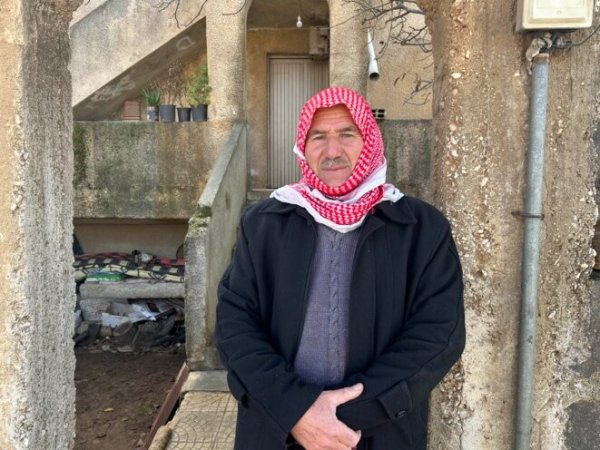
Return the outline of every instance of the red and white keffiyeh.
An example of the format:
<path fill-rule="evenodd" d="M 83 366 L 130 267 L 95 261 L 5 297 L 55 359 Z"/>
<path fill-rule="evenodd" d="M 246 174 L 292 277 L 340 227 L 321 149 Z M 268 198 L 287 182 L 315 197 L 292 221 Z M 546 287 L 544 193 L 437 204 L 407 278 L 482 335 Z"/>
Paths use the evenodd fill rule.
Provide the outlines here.
<path fill-rule="evenodd" d="M 359 227 L 370 210 L 381 201 L 397 201 L 404 195 L 392 185 L 385 183 L 387 165 L 383 155 L 384 149 L 382 136 L 368 103 L 361 95 L 347 88 L 333 87 L 321 91 L 307 101 L 302 111 L 298 128 L 296 145 L 294 151 L 298 156 L 302 177 L 299 183 L 285 186 L 275 191 L 271 196 L 283 202 L 295 204 L 303 207 L 319 222 L 341 232 L 347 232 Z M 332 187 L 324 183 L 307 164 L 304 154 L 306 138 L 317 109 L 341 105 L 345 105 L 360 132 L 364 142 L 364 146 L 351 175 L 344 184 L 338 187 Z"/>

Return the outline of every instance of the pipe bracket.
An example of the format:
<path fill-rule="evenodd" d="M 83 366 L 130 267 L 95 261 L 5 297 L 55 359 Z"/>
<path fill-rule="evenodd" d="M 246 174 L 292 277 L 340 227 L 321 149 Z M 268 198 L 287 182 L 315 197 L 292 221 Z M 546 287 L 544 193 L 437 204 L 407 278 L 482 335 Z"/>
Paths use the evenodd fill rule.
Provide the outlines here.
<path fill-rule="evenodd" d="M 515 211 L 511 212 L 512 217 L 513 216 L 520 219 L 533 218 L 544 220 L 545 216 L 544 214 L 539 214 L 527 213 L 519 211 Z"/>

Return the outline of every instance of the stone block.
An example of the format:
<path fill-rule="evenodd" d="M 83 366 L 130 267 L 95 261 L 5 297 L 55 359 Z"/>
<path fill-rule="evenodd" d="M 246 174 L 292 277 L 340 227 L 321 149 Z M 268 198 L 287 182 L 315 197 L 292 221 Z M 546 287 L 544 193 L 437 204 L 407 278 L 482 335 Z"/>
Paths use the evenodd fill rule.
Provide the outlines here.
<path fill-rule="evenodd" d="M 227 372 L 223 370 L 216 370 L 212 371 L 196 371 L 190 372 L 186 381 L 182 389 L 182 394 L 192 391 L 229 392 L 229 388 L 226 380 Z"/>
<path fill-rule="evenodd" d="M 184 283 L 154 282 L 149 282 L 127 283 L 112 283 L 108 282 L 102 283 L 83 283 L 80 288 L 81 298 L 93 298 L 95 299 L 106 298 L 113 300 L 116 299 L 132 299 L 185 298 Z"/>

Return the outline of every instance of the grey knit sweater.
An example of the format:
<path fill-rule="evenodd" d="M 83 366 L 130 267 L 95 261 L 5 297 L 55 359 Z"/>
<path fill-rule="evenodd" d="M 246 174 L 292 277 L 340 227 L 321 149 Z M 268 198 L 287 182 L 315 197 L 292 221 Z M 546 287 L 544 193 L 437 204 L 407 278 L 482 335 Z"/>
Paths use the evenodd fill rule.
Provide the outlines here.
<path fill-rule="evenodd" d="M 333 387 L 342 381 L 345 373 L 348 347 L 349 300 L 352 264 L 359 235 L 359 229 L 346 233 L 341 233 L 321 224 L 317 224 L 318 235 L 316 249 L 312 264 L 304 326 L 299 348 L 295 362 L 295 370 L 305 382 L 325 385 L 325 387 Z"/>

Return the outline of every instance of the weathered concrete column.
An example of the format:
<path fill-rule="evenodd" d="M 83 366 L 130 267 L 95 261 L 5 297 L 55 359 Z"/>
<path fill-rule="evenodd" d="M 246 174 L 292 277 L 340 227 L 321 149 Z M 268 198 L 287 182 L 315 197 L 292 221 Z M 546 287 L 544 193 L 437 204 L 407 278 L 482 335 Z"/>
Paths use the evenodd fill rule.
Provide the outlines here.
<path fill-rule="evenodd" d="M 467 347 L 461 361 L 432 396 L 430 449 L 500 450 L 512 448 L 515 406 L 521 273 L 522 222 L 510 213 L 524 210 L 524 198 L 530 80 L 523 54 L 532 38 L 514 33 L 514 1 L 466 2 L 452 0 L 424 0 L 419 3 L 427 13 L 427 23 L 433 35 L 435 67 L 434 108 L 434 201 L 449 216 L 464 266 L 467 331 Z M 584 399 L 599 403 L 598 372 L 584 374 L 579 365 L 590 358 L 588 322 L 590 316 L 588 279 L 592 260 L 590 240 L 595 220 L 593 147 L 590 136 L 597 123 L 597 38 L 584 47 L 552 54 L 546 147 L 545 192 L 541 266 L 534 414 L 533 448 L 547 450 L 580 448 L 567 445 L 565 437 L 570 406 Z M 586 32 L 574 35 L 577 42 Z"/>
<path fill-rule="evenodd" d="M 211 158 L 214 162 L 228 140 L 233 122 L 245 120 L 246 55 L 246 20 L 248 11 L 252 3 L 252 0 L 219 0 L 218 2 L 212 1 L 207 3 L 207 28 L 206 32 L 209 78 L 212 89 L 210 96 L 209 121 L 211 136 Z"/>
<path fill-rule="evenodd" d="M 367 44 L 367 32 L 362 23 L 362 15 L 357 13 L 357 5 L 350 2 L 348 3 L 338 0 L 329 0 L 330 24 L 330 86 L 342 86 L 355 90 L 365 97 L 367 88 L 368 64 L 366 42 Z"/>
<path fill-rule="evenodd" d="M 75 300 L 72 270 L 72 178 L 73 170 L 71 96 L 70 76 L 68 70 L 69 54 L 68 23 L 78 1 L 6 0 L 0 4 L 0 78 L 0 103 L 3 107 L 3 118 L 0 128 L 0 275 L 0 418 L 0 449 L 68 449 L 72 447 L 74 435 L 74 360 L 72 336 Z"/>

